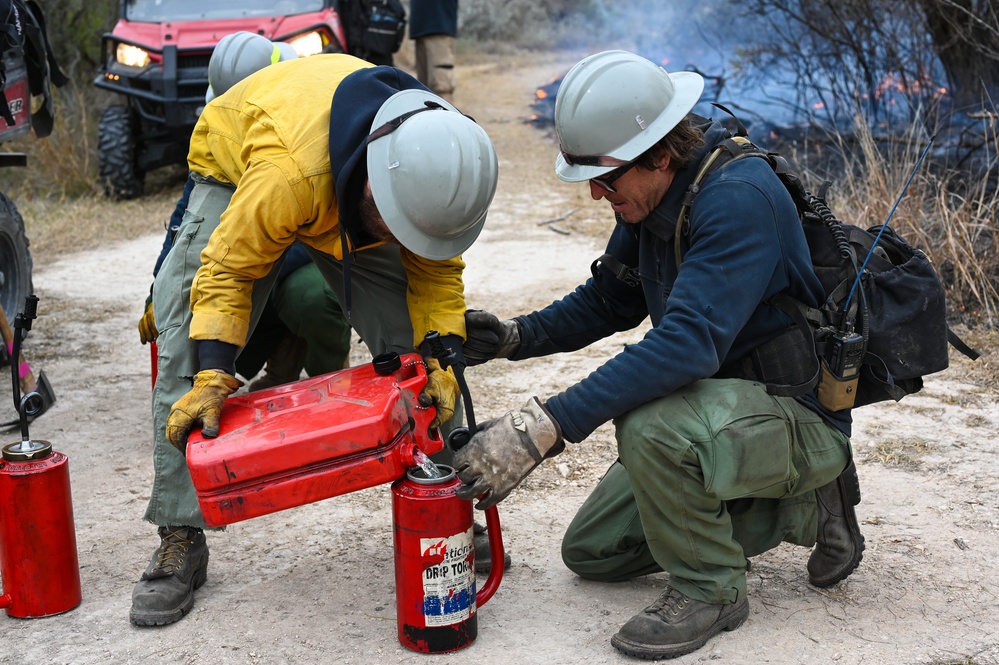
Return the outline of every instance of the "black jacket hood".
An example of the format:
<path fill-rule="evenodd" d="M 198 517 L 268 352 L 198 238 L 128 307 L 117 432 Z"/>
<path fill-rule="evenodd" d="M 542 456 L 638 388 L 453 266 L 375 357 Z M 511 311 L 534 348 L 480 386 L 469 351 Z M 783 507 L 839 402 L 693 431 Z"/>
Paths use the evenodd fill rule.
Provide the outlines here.
<path fill-rule="evenodd" d="M 367 150 L 366 140 L 377 112 L 386 100 L 401 90 L 414 89 L 429 90 L 410 74 L 393 67 L 380 66 L 359 70 L 347 76 L 335 90 L 331 104 L 329 141 L 330 163 L 337 201 L 339 221 L 355 248 L 375 242 L 361 227 L 358 215 L 358 204 L 367 176 L 366 156 Z"/>

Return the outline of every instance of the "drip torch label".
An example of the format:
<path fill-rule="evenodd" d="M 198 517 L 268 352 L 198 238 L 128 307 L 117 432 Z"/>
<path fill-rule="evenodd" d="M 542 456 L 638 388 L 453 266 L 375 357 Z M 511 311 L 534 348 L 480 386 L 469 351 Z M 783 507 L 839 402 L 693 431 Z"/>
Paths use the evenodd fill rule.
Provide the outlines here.
<path fill-rule="evenodd" d="M 427 627 L 455 624 L 468 619 L 474 610 L 475 590 L 473 528 L 448 537 L 421 538 L 421 553 L 423 565 L 423 589 L 424 593 L 423 612 Z"/>

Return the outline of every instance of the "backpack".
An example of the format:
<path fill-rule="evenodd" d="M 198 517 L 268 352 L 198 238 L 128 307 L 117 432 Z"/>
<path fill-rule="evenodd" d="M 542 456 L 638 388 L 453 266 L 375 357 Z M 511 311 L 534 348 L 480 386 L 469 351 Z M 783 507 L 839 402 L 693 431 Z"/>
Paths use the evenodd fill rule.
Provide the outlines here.
<path fill-rule="evenodd" d="M 818 385 L 818 401 L 832 412 L 891 399 L 897 401 L 922 389 L 924 376 L 948 368 L 948 344 L 973 360 L 980 357 L 947 326 L 945 290 L 929 259 L 886 224 L 865 229 L 838 221 L 824 200 L 825 185 L 819 196 L 808 192 L 782 155 L 759 148 L 749 140 L 740 121 L 735 135 L 726 139 L 702 160 L 695 177 L 684 196 L 676 228 L 675 247 L 678 268 L 682 258 L 684 230 L 688 220 L 690 207 L 708 175 L 734 161 L 750 157 L 765 159 L 793 198 L 810 252 L 813 267 L 825 290 L 826 301 L 814 309 L 782 292 L 768 302 L 788 314 L 795 324 L 775 339 L 721 370 L 718 375 L 763 381 L 772 395 L 797 396 L 811 392 Z"/>
<path fill-rule="evenodd" d="M 342 5 L 342 13 L 346 14 L 345 25 L 350 53 L 377 65 L 392 65 L 392 55 L 398 51 L 404 38 L 407 21 L 405 9 L 399 0 L 350 0 Z"/>
<path fill-rule="evenodd" d="M 27 89 L 31 96 L 41 96 L 42 106 L 31 114 L 31 125 L 39 139 L 51 134 L 54 122 L 54 104 L 51 93 L 50 83 L 60 87 L 69 81 L 56 62 L 48 40 L 44 16 L 40 7 L 34 0 L 0 0 L 0 129 L 15 125 L 15 119 L 6 92 L 8 76 L 27 76 Z"/>

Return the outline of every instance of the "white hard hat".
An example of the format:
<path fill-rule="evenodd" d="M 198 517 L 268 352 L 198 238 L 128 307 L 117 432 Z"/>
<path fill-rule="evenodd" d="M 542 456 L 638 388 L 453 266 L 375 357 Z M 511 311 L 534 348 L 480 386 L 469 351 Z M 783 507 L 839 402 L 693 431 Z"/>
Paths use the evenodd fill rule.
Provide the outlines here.
<path fill-rule="evenodd" d="M 482 228 L 497 185 L 498 161 L 490 140 L 483 129 L 445 100 L 425 90 L 410 89 L 396 93 L 382 104 L 373 121 L 367 151 L 368 176 L 375 204 L 392 234 L 403 246 L 421 257 L 436 260 L 449 259 L 462 253 L 475 241 Z"/>
<path fill-rule="evenodd" d="M 209 87 L 206 97 L 206 104 L 215 97 L 225 93 L 228 89 L 249 75 L 279 61 L 297 58 L 297 54 L 289 44 L 276 43 L 258 34 L 241 31 L 224 36 L 217 44 L 209 62 Z"/>
<path fill-rule="evenodd" d="M 558 178 L 570 182 L 580 182 L 605 174 L 636 159 L 672 130 L 695 106 L 703 90 L 704 82 L 701 76 L 692 72 L 669 73 L 645 58 L 626 51 L 607 51 L 587 57 L 575 65 L 564 78 L 557 92 L 554 119 L 561 154 L 557 158 L 555 168 Z"/>

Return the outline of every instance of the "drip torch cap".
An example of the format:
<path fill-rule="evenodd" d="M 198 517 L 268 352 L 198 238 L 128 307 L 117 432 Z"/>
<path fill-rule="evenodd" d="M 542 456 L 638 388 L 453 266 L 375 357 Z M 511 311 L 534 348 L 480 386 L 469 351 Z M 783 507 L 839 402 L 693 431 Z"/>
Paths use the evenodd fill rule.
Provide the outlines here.
<path fill-rule="evenodd" d="M 52 452 L 52 447 L 50 443 L 46 441 L 34 440 L 27 440 L 10 444 L 2 448 L 2 456 L 5 461 L 16 462 L 23 462 L 41 459 L 49 456 Z"/>

